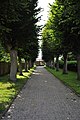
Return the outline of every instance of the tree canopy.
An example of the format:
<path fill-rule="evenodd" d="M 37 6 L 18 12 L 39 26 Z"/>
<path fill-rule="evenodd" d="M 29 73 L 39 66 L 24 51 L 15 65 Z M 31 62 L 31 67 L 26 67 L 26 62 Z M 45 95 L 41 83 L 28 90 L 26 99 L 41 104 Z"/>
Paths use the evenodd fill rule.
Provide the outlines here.
<path fill-rule="evenodd" d="M 17 53 L 18 51 L 18 57 L 31 59 L 34 62 L 37 56 L 38 52 L 38 44 L 39 28 L 36 23 L 38 22 L 39 18 L 37 15 L 40 11 L 40 8 L 37 7 L 38 0 L 6 0 L 1 0 L 0 3 L 0 41 L 1 45 L 5 48 L 7 52 L 11 54 L 11 56 L 12 57 L 13 54 L 15 54 L 14 56 L 17 57 Z M 17 66 L 16 61 L 17 63 L 16 59 L 17 61 L 16 57 L 14 61 L 11 65 L 11 67 L 13 63 L 16 64 L 15 67 L 15 73 L 16 75 Z M 12 59 L 11 57 L 11 62 L 12 61 L 13 57 Z M 13 52 L 10 51 L 14 50 L 13 51 Z M 14 52 L 15 50 L 16 52 Z"/>

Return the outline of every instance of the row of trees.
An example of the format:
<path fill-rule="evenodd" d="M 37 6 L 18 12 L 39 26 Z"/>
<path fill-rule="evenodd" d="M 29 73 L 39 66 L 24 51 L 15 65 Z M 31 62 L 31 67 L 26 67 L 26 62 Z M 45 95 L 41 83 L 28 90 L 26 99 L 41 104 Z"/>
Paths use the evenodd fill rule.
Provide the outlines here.
<path fill-rule="evenodd" d="M 10 78 L 12 81 L 16 81 L 17 67 L 17 57 L 21 65 L 21 59 L 24 58 L 26 63 L 28 61 L 29 61 L 33 64 L 37 56 L 38 52 L 38 37 L 40 28 L 36 23 L 38 22 L 39 18 L 37 15 L 40 11 L 40 8 L 37 7 L 38 0 L 0 0 L 0 43 L 6 51 L 8 53 L 10 53 L 10 59 L 11 65 L 10 74 Z M 27 71 L 27 68 L 26 69 Z"/>
<path fill-rule="evenodd" d="M 53 61 L 54 64 L 54 57 L 56 57 L 56 61 L 57 71 L 59 67 L 59 63 L 58 59 L 60 55 L 63 55 L 64 59 L 64 64 L 63 73 L 67 73 L 67 57 L 68 53 L 72 53 L 76 57 L 78 69 L 77 73 L 77 79 L 79 79 L 80 81 L 80 1 L 76 0 L 77 1 L 71 0 L 55 0 L 55 2 L 51 5 L 50 6 L 49 18 L 43 30 L 42 34 L 43 44 L 42 46 L 43 58 L 46 62 Z"/>

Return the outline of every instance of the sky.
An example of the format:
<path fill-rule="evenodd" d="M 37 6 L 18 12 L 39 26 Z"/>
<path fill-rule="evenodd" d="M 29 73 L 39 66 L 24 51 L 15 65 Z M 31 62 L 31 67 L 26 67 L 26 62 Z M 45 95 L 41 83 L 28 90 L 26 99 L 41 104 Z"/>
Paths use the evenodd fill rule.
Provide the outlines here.
<path fill-rule="evenodd" d="M 44 25 L 48 18 L 49 5 L 49 2 L 51 4 L 55 1 L 53 0 L 48 0 L 42 1 L 44 0 L 38 0 L 38 6 L 44 9 L 43 10 L 39 15 L 42 15 L 41 20 L 39 22 L 40 25 Z"/>
<path fill-rule="evenodd" d="M 38 7 L 44 8 L 43 9 L 43 11 L 38 15 L 41 16 L 42 16 L 40 22 L 39 20 L 38 25 L 44 25 L 48 19 L 48 15 L 49 7 L 49 2 L 51 4 L 55 1 L 53 0 L 43 0 L 45 1 L 41 0 L 38 0 Z M 42 58 L 42 51 L 40 49 L 39 52 L 37 60 L 41 60 Z M 41 43 L 40 42 L 40 44 L 41 44 Z"/>

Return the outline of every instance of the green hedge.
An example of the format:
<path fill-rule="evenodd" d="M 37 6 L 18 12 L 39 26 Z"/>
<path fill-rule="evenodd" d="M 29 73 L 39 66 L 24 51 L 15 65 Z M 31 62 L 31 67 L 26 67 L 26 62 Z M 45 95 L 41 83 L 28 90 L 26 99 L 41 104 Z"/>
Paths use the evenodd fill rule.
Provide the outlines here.
<path fill-rule="evenodd" d="M 67 61 L 68 66 L 68 70 L 72 71 L 77 72 L 77 61 Z M 64 61 L 59 61 L 59 67 L 62 68 L 63 68 Z"/>

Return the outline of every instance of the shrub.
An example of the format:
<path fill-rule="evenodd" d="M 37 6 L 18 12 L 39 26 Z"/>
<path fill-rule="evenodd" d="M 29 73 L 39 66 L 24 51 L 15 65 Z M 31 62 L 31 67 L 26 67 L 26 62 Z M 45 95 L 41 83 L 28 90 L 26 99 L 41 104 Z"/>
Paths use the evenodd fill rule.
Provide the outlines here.
<path fill-rule="evenodd" d="M 67 68 L 68 66 L 68 70 L 72 71 L 77 72 L 77 61 L 67 61 L 68 65 Z M 62 68 L 63 68 L 64 61 L 60 60 L 62 61 L 59 61 L 59 67 Z"/>

